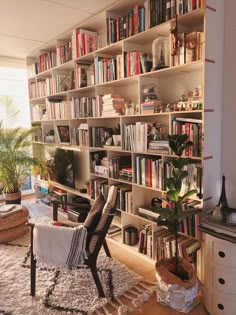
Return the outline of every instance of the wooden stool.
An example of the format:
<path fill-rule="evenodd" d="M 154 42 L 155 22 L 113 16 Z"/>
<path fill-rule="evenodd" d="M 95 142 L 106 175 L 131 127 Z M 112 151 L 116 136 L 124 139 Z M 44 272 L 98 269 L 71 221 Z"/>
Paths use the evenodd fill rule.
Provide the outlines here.
<path fill-rule="evenodd" d="M 23 207 L 22 206 L 22 211 L 10 214 L 6 217 L 0 218 L 0 243 L 5 243 L 13 240 L 18 238 L 22 236 L 27 232 L 29 231 L 29 228 L 25 225 L 28 220 L 29 213 L 27 208 Z"/>

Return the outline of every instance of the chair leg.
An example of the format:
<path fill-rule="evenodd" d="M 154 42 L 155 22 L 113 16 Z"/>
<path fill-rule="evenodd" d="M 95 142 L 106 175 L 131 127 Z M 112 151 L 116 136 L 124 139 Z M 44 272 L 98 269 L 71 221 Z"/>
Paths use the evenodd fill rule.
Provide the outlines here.
<path fill-rule="evenodd" d="M 36 279 L 36 259 L 34 258 L 33 251 L 33 231 L 34 227 L 32 225 L 31 230 L 31 247 L 30 251 L 31 255 L 30 254 L 31 260 L 30 272 L 31 276 L 31 285 L 30 292 L 31 296 L 35 296 Z"/>
<path fill-rule="evenodd" d="M 104 291 L 100 280 L 97 272 L 96 264 L 90 264 L 88 265 L 91 271 L 96 285 L 99 295 L 99 297 L 105 297 Z"/>
<path fill-rule="evenodd" d="M 111 257 L 110 251 L 107 244 L 106 240 L 104 239 L 103 245 L 105 252 L 108 257 Z"/>

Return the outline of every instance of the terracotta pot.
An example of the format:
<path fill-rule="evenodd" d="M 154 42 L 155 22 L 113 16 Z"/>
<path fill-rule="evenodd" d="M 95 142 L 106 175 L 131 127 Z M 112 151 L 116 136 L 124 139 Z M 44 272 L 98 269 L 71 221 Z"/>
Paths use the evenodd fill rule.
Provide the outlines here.
<path fill-rule="evenodd" d="M 21 202 L 21 191 L 17 191 L 19 192 L 11 193 L 3 193 L 4 201 L 5 199 L 6 204 L 20 204 Z"/>

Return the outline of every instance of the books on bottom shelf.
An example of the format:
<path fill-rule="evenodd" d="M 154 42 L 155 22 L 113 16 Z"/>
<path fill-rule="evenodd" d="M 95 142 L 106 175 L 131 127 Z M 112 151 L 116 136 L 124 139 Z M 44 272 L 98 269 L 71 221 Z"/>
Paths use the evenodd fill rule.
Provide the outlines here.
<path fill-rule="evenodd" d="M 23 210 L 23 207 L 20 205 L 7 204 L 5 205 L 1 205 L 0 208 L 0 218 L 3 218 L 13 214 L 19 212 Z"/>

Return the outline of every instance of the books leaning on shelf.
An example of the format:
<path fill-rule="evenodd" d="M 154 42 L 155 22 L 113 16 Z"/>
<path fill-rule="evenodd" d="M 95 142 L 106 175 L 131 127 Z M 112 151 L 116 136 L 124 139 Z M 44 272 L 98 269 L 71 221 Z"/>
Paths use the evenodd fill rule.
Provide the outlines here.
<path fill-rule="evenodd" d="M 95 81 L 94 72 L 94 64 L 86 64 L 76 63 L 75 66 L 75 87 L 76 89 L 85 87 L 89 86 L 94 85 Z"/>
<path fill-rule="evenodd" d="M 91 31 L 83 29 L 74 29 L 72 35 L 72 51 L 73 59 L 76 59 L 80 57 L 90 53 L 98 49 L 98 35 L 95 31 Z"/>

